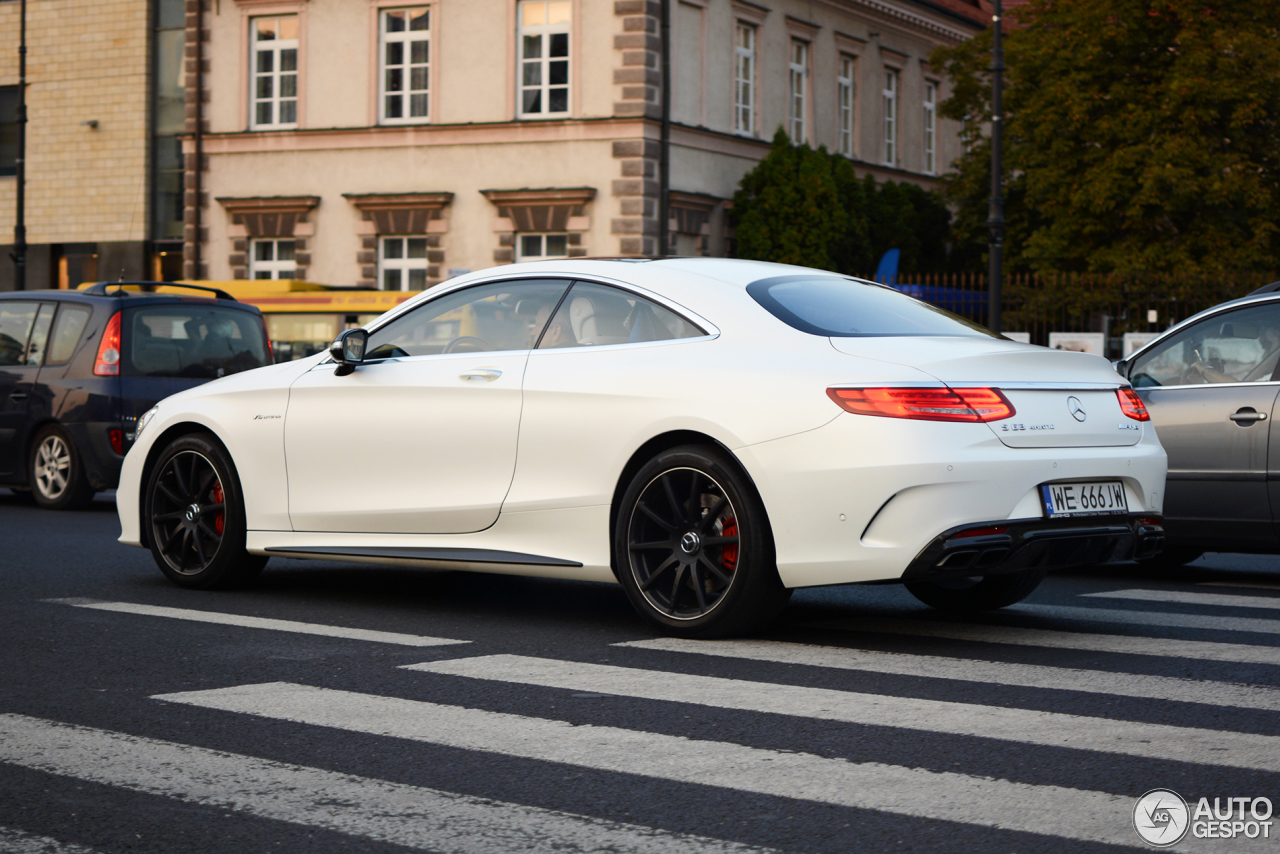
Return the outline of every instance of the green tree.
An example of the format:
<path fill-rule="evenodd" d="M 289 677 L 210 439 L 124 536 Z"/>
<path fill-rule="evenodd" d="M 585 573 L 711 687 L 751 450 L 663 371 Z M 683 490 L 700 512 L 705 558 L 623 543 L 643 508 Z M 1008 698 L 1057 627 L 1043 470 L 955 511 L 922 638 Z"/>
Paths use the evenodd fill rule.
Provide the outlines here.
<path fill-rule="evenodd" d="M 1005 146 L 1008 267 L 1012 270 L 1212 273 L 1280 269 L 1280 4 L 1234 0 L 1034 0 L 1017 11 L 1016 26 L 1006 38 Z M 947 181 L 946 196 L 958 211 L 953 231 L 957 259 L 985 264 L 986 210 L 990 176 L 990 147 L 977 128 L 990 119 L 989 32 L 968 42 L 936 51 L 932 61 L 946 69 L 956 85 L 942 115 L 965 122 L 971 147 Z"/>

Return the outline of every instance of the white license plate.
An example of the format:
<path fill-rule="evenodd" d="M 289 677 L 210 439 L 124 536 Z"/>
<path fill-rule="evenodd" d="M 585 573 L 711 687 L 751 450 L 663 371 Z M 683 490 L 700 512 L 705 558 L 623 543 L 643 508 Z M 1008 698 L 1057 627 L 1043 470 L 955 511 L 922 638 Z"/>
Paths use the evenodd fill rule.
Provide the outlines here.
<path fill-rule="evenodd" d="M 1109 480 L 1105 481 L 1090 481 L 1044 484 L 1040 486 L 1046 518 L 1124 514 L 1128 512 L 1127 501 L 1123 485 L 1120 481 Z"/>

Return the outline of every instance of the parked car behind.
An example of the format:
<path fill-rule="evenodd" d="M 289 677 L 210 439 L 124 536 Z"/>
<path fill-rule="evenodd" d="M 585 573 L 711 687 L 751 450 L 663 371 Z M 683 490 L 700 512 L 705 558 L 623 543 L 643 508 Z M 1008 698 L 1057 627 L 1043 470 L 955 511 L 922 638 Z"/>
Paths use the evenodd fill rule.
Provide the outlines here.
<path fill-rule="evenodd" d="M 135 420 L 160 399 L 218 377 L 272 363 L 260 311 L 214 289 L 166 283 L 144 283 L 148 286 L 210 293 L 212 298 L 126 289 L 126 283 L 100 283 L 80 291 L 29 291 L 0 294 L 0 484 L 31 495 L 44 508 L 68 509 L 86 505 L 96 493 L 117 486 L 122 460 L 133 440 Z"/>
<path fill-rule="evenodd" d="M 1211 308 L 1178 325 L 1116 365 L 1145 403 L 1169 461 L 1164 511 L 1168 545 L 1158 561 L 1171 565 L 1187 563 L 1207 551 L 1280 553 L 1277 523 L 1280 506 L 1280 434 L 1273 425 L 1280 380 L 1280 293 L 1270 286 L 1246 297 Z"/>

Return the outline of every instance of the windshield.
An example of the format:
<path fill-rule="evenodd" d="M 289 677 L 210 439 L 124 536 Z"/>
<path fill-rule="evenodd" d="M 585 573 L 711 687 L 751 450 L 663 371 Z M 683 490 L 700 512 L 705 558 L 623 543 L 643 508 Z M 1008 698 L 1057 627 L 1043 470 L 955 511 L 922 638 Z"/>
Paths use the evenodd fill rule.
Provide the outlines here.
<path fill-rule="evenodd" d="M 815 335 L 837 337 L 933 336 L 1000 337 L 973 322 L 888 288 L 833 276 L 808 276 L 802 275 L 765 279 L 750 284 L 746 290 L 756 301 L 777 318 L 795 329 Z"/>
<path fill-rule="evenodd" d="M 270 364 L 263 326 L 259 315 L 251 312 L 209 305 L 169 304 L 134 308 L 126 313 L 122 358 L 122 375 L 211 379 Z"/>

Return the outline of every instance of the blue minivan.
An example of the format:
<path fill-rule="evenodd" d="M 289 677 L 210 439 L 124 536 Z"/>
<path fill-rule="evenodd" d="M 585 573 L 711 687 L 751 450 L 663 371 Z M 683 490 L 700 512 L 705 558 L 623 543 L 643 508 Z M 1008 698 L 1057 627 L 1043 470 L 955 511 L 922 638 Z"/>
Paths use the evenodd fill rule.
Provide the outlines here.
<path fill-rule="evenodd" d="M 131 443 L 137 418 L 166 396 L 226 375 L 270 364 L 272 357 L 261 312 L 217 289 L 184 284 L 150 282 L 142 283 L 100 283 L 78 291 L 55 290 L 0 293 L 0 485 L 31 496 L 42 507 L 67 510 L 88 505 L 96 492 L 116 488 L 122 460 Z M 187 290 L 209 296 L 155 291 L 159 288 Z"/>

